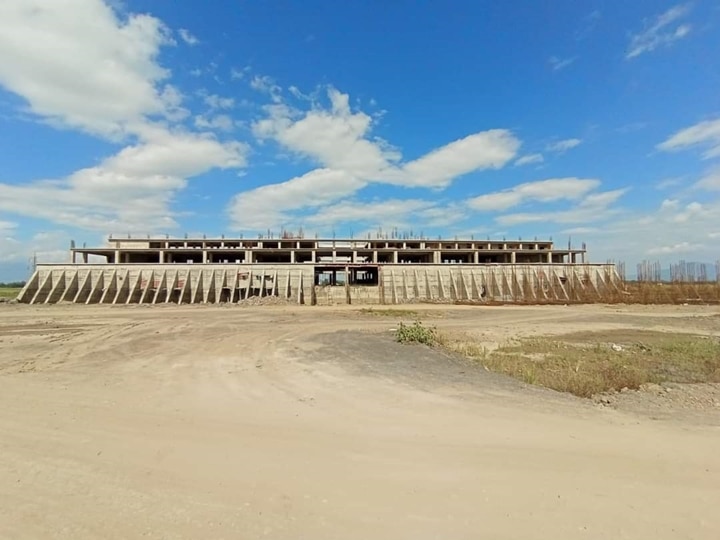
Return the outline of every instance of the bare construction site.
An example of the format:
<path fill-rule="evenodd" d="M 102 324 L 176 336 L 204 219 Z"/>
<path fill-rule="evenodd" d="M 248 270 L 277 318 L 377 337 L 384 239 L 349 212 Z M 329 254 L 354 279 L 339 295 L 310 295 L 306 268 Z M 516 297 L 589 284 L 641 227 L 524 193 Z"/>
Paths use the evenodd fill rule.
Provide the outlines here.
<path fill-rule="evenodd" d="M 451 302 L 460 301 L 518 303 L 587 302 L 606 301 L 617 295 L 619 278 L 613 264 L 587 264 L 585 249 L 559 249 L 550 241 L 521 242 L 461 240 L 397 239 L 353 240 L 288 238 L 274 239 L 224 239 L 110 238 L 107 246 L 94 248 L 71 248 L 69 264 L 40 265 L 19 296 L 21 302 L 32 304 L 66 302 L 87 304 L 234 303 L 254 297 L 275 297 L 310 305 L 357 304 L 398 304 L 412 302 Z"/>
<path fill-rule="evenodd" d="M 519 381 L 487 369 L 492 364 L 441 348 L 396 342 L 399 325 L 419 320 L 458 344 L 468 339 L 490 352 L 521 339 L 584 340 L 575 367 L 581 375 L 590 359 L 602 352 L 629 366 L 642 351 L 659 349 L 658 339 L 670 339 L 676 355 L 693 352 L 675 347 L 686 335 L 707 345 L 720 336 L 720 313 L 715 306 L 462 306 L 428 305 L 397 308 L 258 306 L 235 309 L 215 305 L 145 306 L 3 304 L 0 313 L 0 538 L 247 538 L 296 539 L 443 538 L 605 539 L 609 538 L 710 539 L 720 538 L 720 520 L 716 511 L 720 481 L 720 392 L 717 384 L 659 384 L 585 399 Z"/>
<path fill-rule="evenodd" d="M 38 266 L 15 302 L 0 305 L 0 501 L 0 538 L 246 538 L 297 539 L 442 538 L 604 539 L 608 538 L 713 539 L 720 537 L 717 512 L 720 465 L 720 314 L 716 305 L 717 284 L 626 283 L 611 264 L 589 264 L 585 249 L 559 249 L 551 242 L 371 240 L 111 238 L 106 247 L 72 247 L 68 263 Z M 675 305 L 632 306 L 631 302 Z"/>

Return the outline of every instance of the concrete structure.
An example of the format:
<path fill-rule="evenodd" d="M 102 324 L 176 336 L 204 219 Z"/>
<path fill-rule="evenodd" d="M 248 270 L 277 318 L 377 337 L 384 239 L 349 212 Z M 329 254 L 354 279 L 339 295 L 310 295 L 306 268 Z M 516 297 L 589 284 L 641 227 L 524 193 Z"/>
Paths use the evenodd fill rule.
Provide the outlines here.
<path fill-rule="evenodd" d="M 302 304 L 396 304 L 410 302 L 583 302 L 602 301 L 617 293 L 618 276 L 612 264 L 585 264 L 586 249 L 556 249 L 551 242 L 448 240 L 341 240 L 289 238 L 275 239 L 110 239 L 107 248 L 71 248 L 71 264 L 40 265 L 19 296 L 21 302 L 50 304 L 58 302 L 120 304 L 157 303 L 237 303 L 252 297 L 279 297 Z M 101 263 L 91 262 L 91 258 L 105 260 Z"/>
<path fill-rule="evenodd" d="M 510 241 L 440 240 L 418 239 L 404 240 L 394 239 L 358 240 L 286 238 L 276 239 L 205 239 L 132 238 L 122 239 L 110 238 L 108 246 L 100 248 L 71 248 L 72 262 L 88 262 L 90 256 L 103 257 L 108 263 L 125 264 L 192 264 L 205 263 L 270 264 L 287 263 L 335 264 L 340 263 L 363 264 L 427 264 L 458 263 L 470 264 L 585 263 L 585 249 L 556 249 L 551 241 Z"/>

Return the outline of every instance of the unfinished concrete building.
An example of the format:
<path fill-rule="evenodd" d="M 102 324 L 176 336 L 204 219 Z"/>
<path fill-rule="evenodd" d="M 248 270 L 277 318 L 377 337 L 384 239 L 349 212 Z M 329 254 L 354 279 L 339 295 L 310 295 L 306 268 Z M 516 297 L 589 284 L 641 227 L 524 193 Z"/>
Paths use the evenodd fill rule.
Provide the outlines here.
<path fill-rule="evenodd" d="M 123 304 L 144 303 L 235 303 L 254 297 L 276 296 L 303 304 L 393 304 L 411 302 L 518 302 L 597 301 L 617 290 L 618 277 L 613 265 L 586 263 L 586 249 L 559 249 L 550 241 L 504 241 L 407 239 L 352 239 L 262 238 L 252 239 L 230 238 L 111 238 L 105 247 L 71 247 L 69 264 L 39 265 L 19 297 L 20 301 L 34 304 L 59 302 Z"/>

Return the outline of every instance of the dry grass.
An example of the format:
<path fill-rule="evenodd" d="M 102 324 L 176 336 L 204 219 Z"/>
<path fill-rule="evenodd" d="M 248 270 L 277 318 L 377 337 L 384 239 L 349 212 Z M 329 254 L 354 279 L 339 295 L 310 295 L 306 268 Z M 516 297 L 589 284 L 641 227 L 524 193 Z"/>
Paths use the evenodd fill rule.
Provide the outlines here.
<path fill-rule="evenodd" d="M 0 298 L 13 299 L 17 297 L 21 290 L 21 288 L 16 288 L 2 287 L 0 290 Z"/>
<path fill-rule="evenodd" d="M 416 318 L 420 315 L 417 311 L 406 309 L 391 309 L 393 308 L 385 309 L 363 308 L 359 310 L 359 313 L 369 315 L 386 317 L 405 318 Z"/>
<path fill-rule="evenodd" d="M 441 345 L 464 356 L 478 360 L 489 370 L 510 375 L 525 382 L 584 397 L 590 397 L 594 394 L 626 388 L 635 389 L 646 383 L 677 382 L 681 383 L 720 382 L 720 340 L 702 336 L 645 332 L 634 333 L 626 331 L 622 336 L 623 340 L 612 343 L 605 341 L 606 334 L 595 336 L 591 333 L 565 336 L 560 338 L 538 338 L 523 340 L 503 346 L 491 353 L 470 340 L 439 339 Z"/>

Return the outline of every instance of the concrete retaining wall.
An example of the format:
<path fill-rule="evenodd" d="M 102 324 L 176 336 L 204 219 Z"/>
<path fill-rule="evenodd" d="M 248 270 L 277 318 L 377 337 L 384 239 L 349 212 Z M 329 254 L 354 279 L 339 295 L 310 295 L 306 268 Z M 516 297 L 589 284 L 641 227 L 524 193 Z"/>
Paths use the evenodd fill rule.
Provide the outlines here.
<path fill-rule="evenodd" d="M 274 296 L 302 304 L 334 305 L 339 304 L 398 304 L 416 302 L 503 302 L 507 303 L 594 302 L 606 300 L 616 294 L 619 279 L 613 265 L 446 265 L 384 265 L 380 267 L 379 284 L 368 286 L 350 285 L 314 286 L 314 265 L 230 265 L 226 264 L 120 265 L 81 265 L 40 265 L 19 296 L 21 302 L 33 304 L 49 304 L 64 302 L 91 304 L 234 303 L 253 297 Z"/>

